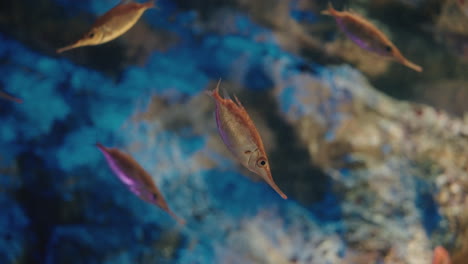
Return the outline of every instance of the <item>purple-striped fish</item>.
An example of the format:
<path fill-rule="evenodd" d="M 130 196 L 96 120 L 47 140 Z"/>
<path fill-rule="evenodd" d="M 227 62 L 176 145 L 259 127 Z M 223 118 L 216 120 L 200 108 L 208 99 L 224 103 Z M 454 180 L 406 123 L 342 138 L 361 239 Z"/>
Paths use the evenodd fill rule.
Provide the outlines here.
<path fill-rule="evenodd" d="M 330 2 L 328 8 L 329 9 L 322 11 L 322 14 L 329 15 L 334 17 L 339 27 L 345 34 L 349 38 L 355 43 L 362 48 L 388 58 L 392 58 L 398 62 L 418 72 L 422 72 L 422 67 L 413 63 L 404 57 L 399 50 L 385 35 L 385 34 L 367 20 L 360 16 L 351 12 L 343 11 L 341 12 L 334 9 Z"/>
<path fill-rule="evenodd" d="M 161 208 L 174 218 L 178 222 L 182 225 L 184 225 L 185 221 L 177 216 L 170 210 L 164 197 L 155 184 L 150 174 L 135 160 L 129 155 L 116 148 L 108 148 L 99 143 L 95 144 L 104 155 L 109 166 L 113 173 L 136 195 L 143 200 L 149 203 L 154 204 Z"/>

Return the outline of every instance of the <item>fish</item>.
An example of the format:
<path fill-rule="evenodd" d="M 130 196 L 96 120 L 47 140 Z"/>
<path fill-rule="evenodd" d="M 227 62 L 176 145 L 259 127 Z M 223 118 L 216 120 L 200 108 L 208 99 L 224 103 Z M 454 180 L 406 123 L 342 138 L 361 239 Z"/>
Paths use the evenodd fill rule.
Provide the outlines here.
<path fill-rule="evenodd" d="M 468 16 L 468 0 L 456 0 L 457 3 L 461 11 L 467 16 Z"/>
<path fill-rule="evenodd" d="M 288 198 L 280 189 L 273 180 L 268 160 L 261 137 L 249 115 L 236 96 L 235 98 L 236 102 L 230 99 L 222 98 L 219 93 L 221 79 L 214 90 L 205 92 L 215 100 L 215 117 L 218 131 L 223 142 L 238 161 L 249 170 L 257 175 L 262 179 L 284 199 Z"/>
<path fill-rule="evenodd" d="M 22 99 L 15 97 L 3 91 L 0 91 L 0 97 L 5 99 L 11 101 L 18 103 L 22 103 L 23 101 Z"/>
<path fill-rule="evenodd" d="M 449 254 L 445 248 L 441 246 L 437 246 L 434 250 L 433 259 L 432 264 L 452 264 L 451 259 Z"/>
<path fill-rule="evenodd" d="M 73 44 L 57 49 L 57 53 L 62 53 L 62 52 L 80 47 L 98 45 L 108 42 L 117 38 L 125 33 L 136 24 L 145 11 L 151 8 L 156 8 L 154 0 L 151 0 L 145 3 L 138 3 L 131 1 L 124 1 L 114 7 L 97 19 L 95 23 L 92 25 L 90 30 L 81 38 Z"/>
<path fill-rule="evenodd" d="M 96 143 L 96 147 L 102 152 L 110 169 L 129 189 L 132 192 L 141 199 L 148 203 L 156 205 L 166 212 L 177 221 L 181 225 L 185 225 L 185 220 L 177 216 L 169 207 L 165 199 L 153 180 L 150 174 L 132 157 L 128 154 L 116 148 L 109 148 L 104 146 L 100 143 Z"/>
<path fill-rule="evenodd" d="M 385 34 L 367 20 L 359 15 L 352 12 L 344 11 L 337 11 L 330 2 L 328 5 L 328 9 L 321 12 L 322 14 L 332 16 L 335 20 L 338 26 L 345 34 L 349 38 L 356 44 L 362 48 L 371 52 L 373 52 L 381 56 L 391 58 L 403 65 L 418 72 L 422 72 L 423 68 L 405 58 L 397 47 L 387 38 Z"/>

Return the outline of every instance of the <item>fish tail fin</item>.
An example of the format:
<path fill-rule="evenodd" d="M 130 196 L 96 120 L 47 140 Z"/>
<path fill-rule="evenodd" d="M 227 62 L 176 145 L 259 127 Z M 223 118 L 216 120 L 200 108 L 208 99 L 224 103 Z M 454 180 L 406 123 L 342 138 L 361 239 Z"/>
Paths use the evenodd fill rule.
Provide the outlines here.
<path fill-rule="evenodd" d="M 325 15 L 334 16 L 338 16 L 339 14 L 339 13 L 333 6 L 331 2 L 328 2 L 328 9 L 326 10 L 321 11 L 321 14 Z"/>
<path fill-rule="evenodd" d="M 205 93 L 216 100 L 222 99 L 221 98 L 219 94 L 219 89 L 221 81 L 221 78 L 220 78 L 215 89 L 210 91 L 209 90 L 205 91 Z"/>

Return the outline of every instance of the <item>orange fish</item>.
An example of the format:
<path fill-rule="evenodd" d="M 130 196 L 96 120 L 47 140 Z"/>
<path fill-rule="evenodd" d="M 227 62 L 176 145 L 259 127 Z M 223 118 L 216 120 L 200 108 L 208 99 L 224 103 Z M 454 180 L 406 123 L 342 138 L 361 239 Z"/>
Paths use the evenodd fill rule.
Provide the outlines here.
<path fill-rule="evenodd" d="M 362 17 L 353 13 L 345 11 L 341 12 L 334 9 L 330 2 L 327 10 L 322 11 L 322 14 L 329 15 L 334 17 L 340 29 L 355 43 L 363 49 L 373 52 L 385 57 L 393 58 L 398 62 L 418 72 L 422 72 L 422 67 L 413 63 L 404 57 L 399 50 L 378 28 Z"/>
<path fill-rule="evenodd" d="M 184 225 L 185 221 L 177 216 L 170 210 L 164 197 L 155 184 L 150 174 L 135 160 L 129 155 L 115 148 L 108 148 L 99 143 L 95 144 L 104 155 L 110 168 L 117 177 L 136 195 L 143 200 L 149 203 L 154 204 L 161 208 L 174 218 L 179 224 Z"/>
<path fill-rule="evenodd" d="M 18 98 L 15 97 L 3 91 L 0 91 L 0 97 L 17 103 L 21 103 L 23 102 L 22 99 Z"/>
<path fill-rule="evenodd" d="M 284 200 L 288 198 L 279 188 L 275 183 L 272 177 L 266 153 L 260 136 L 253 122 L 244 108 L 235 96 L 236 104 L 230 99 L 225 99 L 220 97 L 219 92 L 220 80 L 215 90 L 206 92 L 215 100 L 216 106 L 215 114 L 218 131 L 223 141 L 231 152 L 241 164 L 254 173 L 258 175 L 274 189 Z"/>
<path fill-rule="evenodd" d="M 451 264 L 451 259 L 449 254 L 445 248 L 441 246 L 437 246 L 434 250 L 433 259 L 432 264 Z"/>
<path fill-rule="evenodd" d="M 103 44 L 112 40 L 120 36 L 129 30 L 136 23 L 146 10 L 155 7 L 154 0 L 151 0 L 143 4 L 132 2 L 127 3 L 123 2 L 111 9 L 99 18 L 87 33 L 80 39 L 73 44 L 59 49 L 56 51 L 59 53 L 79 47 Z"/>

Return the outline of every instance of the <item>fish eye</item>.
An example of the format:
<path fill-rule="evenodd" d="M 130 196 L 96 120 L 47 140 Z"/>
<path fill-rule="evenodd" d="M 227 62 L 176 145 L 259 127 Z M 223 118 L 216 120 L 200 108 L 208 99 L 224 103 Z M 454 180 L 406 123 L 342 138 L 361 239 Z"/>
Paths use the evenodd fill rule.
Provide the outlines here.
<path fill-rule="evenodd" d="M 158 199 L 158 195 L 154 193 L 152 194 L 152 198 L 156 201 Z"/>
<path fill-rule="evenodd" d="M 260 167 L 264 167 L 267 163 L 267 162 L 265 158 L 261 158 L 257 160 L 257 166 Z"/>
<path fill-rule="evenodd" d="M 386 46 L 385 49 L 387 52 L 392 52 L 392 47 L 390 46 Z"/>
<path fill-rule="evenodd" d="M 95 35 L 95 33 L 93 32 L 89 33 L 88 36 L 89 38 L 93 38 Z"/>

